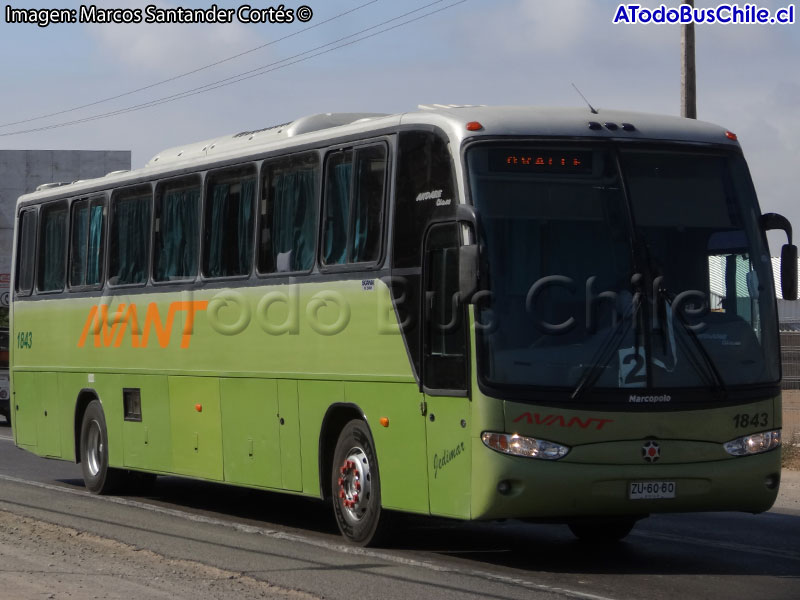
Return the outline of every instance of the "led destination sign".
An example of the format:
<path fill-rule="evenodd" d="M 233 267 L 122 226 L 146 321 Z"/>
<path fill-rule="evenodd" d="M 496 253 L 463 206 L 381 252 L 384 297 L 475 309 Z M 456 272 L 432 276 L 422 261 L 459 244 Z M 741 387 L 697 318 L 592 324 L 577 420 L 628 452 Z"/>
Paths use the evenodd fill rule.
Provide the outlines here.
<path fill-rule="evenodd" d="M 566 152 L 552 151 L 538 151 L 507 149 L 494 149 L 489 151 L 488 162 L 489 170 L 495 172 L 550 173 L 592 174 L 592 153 L 570 151 Z"/>

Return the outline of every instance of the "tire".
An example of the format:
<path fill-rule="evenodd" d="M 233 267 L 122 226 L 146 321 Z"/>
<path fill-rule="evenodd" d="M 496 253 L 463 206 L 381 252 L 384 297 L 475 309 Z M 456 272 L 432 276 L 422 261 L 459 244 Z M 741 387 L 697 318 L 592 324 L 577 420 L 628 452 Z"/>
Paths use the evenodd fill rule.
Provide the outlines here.
<path fill-rule="evenodd" d="M 85 486 L 92 494 L 112 494 L 118 489 L 123 479 L 123 473 L 108 466 L 108 440 L 106 423 L 101 403 L 96 399 L 89 403 L 83 416 L 80 433 L 80 458 Z"/>
<path fill-rule="evenodd" d="M 596 543 L 610 543 L 619 541 L 626 537 L 631 531 L 635 525 L 636 518 L 609 518 L 601 520 L 584 520 L 572 522 L 568 524 L 571 531 L 577 538 L 583 542 Z"/>
<path fill-rule="evenodd" d="M 381 508 L 381 496 L 379 470 L 372 437 L 366 422 L 359 420 L 352 420 L 344 427 L 339 436 L 335 449 L 331 472 L 334 515 L 341 533 L 348 541 L 361 546 L 376 545 L 386 532 L 388 516 Z"/>

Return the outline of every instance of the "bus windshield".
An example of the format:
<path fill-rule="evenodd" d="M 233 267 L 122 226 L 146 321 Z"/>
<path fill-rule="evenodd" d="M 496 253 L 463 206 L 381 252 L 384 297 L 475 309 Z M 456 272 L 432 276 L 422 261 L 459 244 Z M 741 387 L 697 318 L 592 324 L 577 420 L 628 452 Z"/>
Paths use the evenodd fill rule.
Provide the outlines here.
<path fill-rule="evenodd" d="M 769 253 L 759 226 L 757 204 L 744 159 L 736 153 L 688 148 L 679 150 L 624 146 L 505 145 L 476 143 L 467 153 L 471 197 L 478 217 L 482 288 L 475 300 L 480 380 L 495 389 L 515 389 L 523 394 L 548 387 L 573 400 L 593 397 L 588 391 L 620 391 L 626 402 L 669 400 L 668 390 L 693 388 L 727 393 L 739 386 L 776 383 L 779 377 L 774 288 Z"/>

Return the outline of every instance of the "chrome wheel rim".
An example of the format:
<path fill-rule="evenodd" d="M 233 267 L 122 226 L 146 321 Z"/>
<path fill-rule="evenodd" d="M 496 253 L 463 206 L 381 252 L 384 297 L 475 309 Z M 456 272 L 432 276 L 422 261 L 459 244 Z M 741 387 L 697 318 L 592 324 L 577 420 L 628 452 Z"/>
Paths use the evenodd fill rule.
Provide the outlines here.
<path fill-rule="evenodd" d="M 362 520 L 366 514 L 371 496 L 371 477 L 369 460 L 364 450 L 358 447 L 354 447 L 348 451 L 341 467 L 338 480 L 339 494 L 339 500 L 345 517 L 354 522 Z"/>
<path fill-rule="evenodd" d="M 97 476 L 101 469 L 102 459 L 104 452 L 104 448 L 100 426 L 96 420 L 92 420 L 89 424 L 86 439 L 87 452 L 86 456 L 86 460 L 89 472 L 92 477 Z"/>

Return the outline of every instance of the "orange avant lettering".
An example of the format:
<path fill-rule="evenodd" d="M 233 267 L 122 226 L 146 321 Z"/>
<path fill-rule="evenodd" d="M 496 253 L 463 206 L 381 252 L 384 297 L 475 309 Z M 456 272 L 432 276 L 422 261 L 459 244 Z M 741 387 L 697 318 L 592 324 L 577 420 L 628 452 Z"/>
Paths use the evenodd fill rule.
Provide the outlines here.
<path fill-rule="evenodd" d="M 536 413 L 524 412 L 512 420 L 515 424 L 523 421 L 528 424 L 544 425 L 547 426 L 557 425 L 561 427 L 572 427 L 576 425 L 582 429 L 590 428 L 594 424 L 596 430 L 600 430 L 607 424 L 615 421 L 611 419 L 603 419 L 595 417 L 591 417 L 583 420 L 578 417 L 573 417 L 567 422 L 564 416 L 551 414 L 543 415 Z"/>
<path fill-rule="evenodd" d="M 187 312 L 181 338 L 181 348 L 188 348 L 193 331 L 196 312 L 207 309 L 208 301 L 180 301 L 171 303 L 167 312 L 166 322 L 163 322 L 156 303 L 150 303 L 145 314 L 143 331 L 139 324 L 136 304 L 120 304 L 110 321 L 107 305 L 93 306 L 90 311 L 78 342 L 78 347 L 84 347 L 89 333 L 94 337 L 94 347 L 120 347 L 126 329 L 130 324 L 131 338 L 131 347 L 136 348 L 148 348 L 150 333 L 154 328 L 160 347 L 165 349 L 169 344 L 176 313 L 180 311 Z"/>

